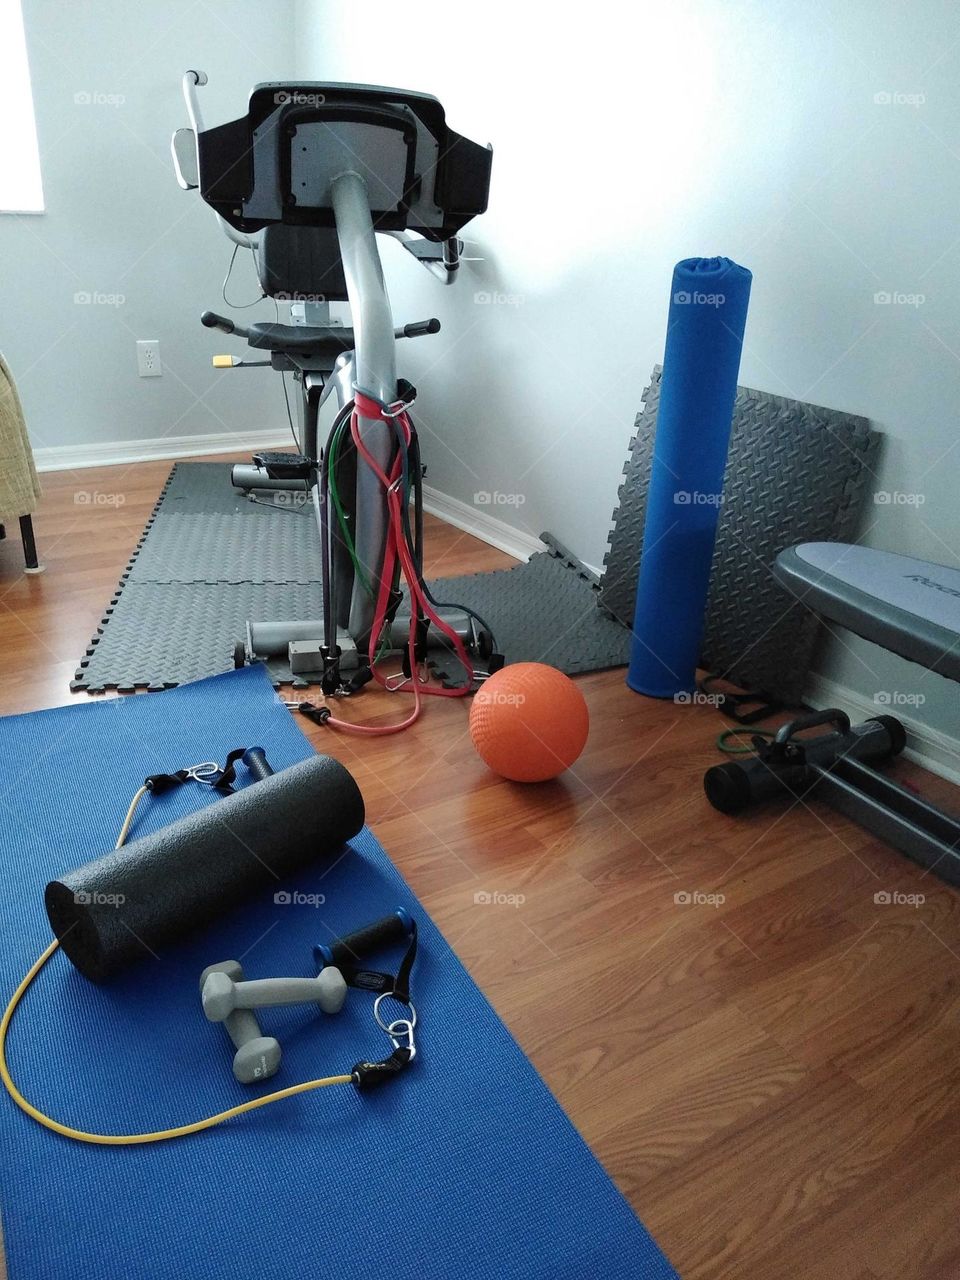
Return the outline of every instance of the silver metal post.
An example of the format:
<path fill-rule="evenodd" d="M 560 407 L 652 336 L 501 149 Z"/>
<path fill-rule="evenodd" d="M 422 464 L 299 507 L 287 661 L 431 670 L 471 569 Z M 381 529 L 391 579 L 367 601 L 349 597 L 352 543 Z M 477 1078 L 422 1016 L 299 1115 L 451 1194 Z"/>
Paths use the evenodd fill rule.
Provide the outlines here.
<path fill-rule="evenodd" d="M 364 179 L 350 170 L 338 176 L 331 185 L 331 195 L 355 337 L 355 377 L 358 387 L 386 403 L 393 403 L 397 394 L 394 329 Z M 376 583 L 383 558 L 386 536 L 386 502 L 380 483 L 363 460 L 358 458 L 355 543 L 357 555 L 369 578 Z M 365 640 L 373 622 L 374 604 L 359 582 L 354 581 L 347 625 L 354 639 Z M 387 469 L 393 450 L 393 436 L 390 427 L 381 421 L 359 420 L 365 445 L 382 468 Z"/>

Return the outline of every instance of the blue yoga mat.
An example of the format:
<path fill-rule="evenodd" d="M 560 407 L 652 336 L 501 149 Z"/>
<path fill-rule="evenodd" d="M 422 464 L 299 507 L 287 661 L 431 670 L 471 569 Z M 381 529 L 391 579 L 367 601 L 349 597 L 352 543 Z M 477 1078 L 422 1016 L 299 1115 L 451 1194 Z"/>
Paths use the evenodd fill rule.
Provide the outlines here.
<path fill-rule="evenodd" d="M 400 1081 L 366 1096 L 345 1085 L 284 1101 L 203 1134 L 153 1146 L 107 1148 L 76 1144 L 39 1127 L 0 1093 L 3 1158 L 3 1223 L 11 1280 L 366 1280 L 399 1273 L 421 1279 L 663 1280 L 676 1274 L 602 1169 L 369 831 L 365 830 L 329 872 L 305 874 L 286 888 L 325 900 L 318 906 L 275 903 L 272 894 L 105 986 L 91 985 L 57 952 L 27 994 L 12 1024 L 7 1050 L 14 1079 L 33 1104 L 68 1125 L 103 1132 L 136 1132 L 186 1123 L 250 1098 L 255 1092 L 233 1081 L 226 1037 L 200 1011 L 196 979 L 206 963 L 240 957 L 249 977 L 313 972 L 311 946 L 404 905 L 420 922 L 421 950 L 413 980 L 419 1057 Z M 3 893 L 0 897 L 3 1000 L 51 938 L 41 900 L 44 882 L 112 846 L 128 801 L 146 774 L 224 756 L 233 747 L 261 743 L 277 770 L 310 755 L 309 745 L 259 669 L 247 669 L 161 693 L 0 719 Z M 372 1021 L 370 998 L 354 992 L 336 1019 L 298 1009 L 263 1011 L 263 1025 L 285 1048 L 281 1072 L 260 1091 L 345 1070 L 360 1058 L 383 1058 L 391 1046 Z M 189 784 L 149 803 L 133 835 L 152 830 L 211 800 L 209 791 Z"/>
<path fill-rule="evenodd" d="M 752 276 L 749 271 L 724 257 L 686 259 L 676 265 L 673 279 L 633 631 L 634 637 L 626 682 L 633 690 L 659 698 L 694 691 L 709 583 Z"/>

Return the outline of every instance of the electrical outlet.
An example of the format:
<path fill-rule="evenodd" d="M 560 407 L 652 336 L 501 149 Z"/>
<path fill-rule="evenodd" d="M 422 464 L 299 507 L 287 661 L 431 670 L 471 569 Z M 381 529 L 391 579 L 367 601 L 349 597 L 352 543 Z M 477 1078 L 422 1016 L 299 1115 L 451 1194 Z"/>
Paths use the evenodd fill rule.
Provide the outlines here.
<path fill-rule="evenodd" d="M 159 340 L 138 340 L 136 344 L 137 348 L 137 356 L 138 376 L 143 377 L 157 377 L 162 376 L 162 369 L 160 359 Z"/>

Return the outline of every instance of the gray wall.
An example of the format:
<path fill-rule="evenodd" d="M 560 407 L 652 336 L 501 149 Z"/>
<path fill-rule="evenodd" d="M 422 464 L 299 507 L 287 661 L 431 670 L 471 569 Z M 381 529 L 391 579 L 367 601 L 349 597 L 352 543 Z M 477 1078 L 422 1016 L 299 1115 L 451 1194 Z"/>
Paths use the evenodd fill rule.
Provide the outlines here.
<path fill-rule="evenodd" d="M 198 196 L 176 187 L 169 154 L 170 133 L 187 122 L 178 84 L 184 70 L 198 65 L 211 75 L 206 95 L 208 124 L 241 114 L 251 84 L 289 72 L 293 56 L 292 5 L 283 1 L 231 0 L 211 5 L 167 0 L 154 6 L 111 0 L 88 3 L 24 0 L 24 16 L 37 119 L 47 212 L 31 218 L 0 214 L 0 262 L 4 263 L 0 345 L 16 374 L 36 448 L 279 426 L 286 422 L 279 382 L 264 372 L 215 373 L 209 355 L 231 345 L 200 327 L 198 317 L 204 307 L 216 308 L 231 248 Z M 158 337 L 165 371 L 160 379 L 137 378 L 135 341 Z M 251 274 L 236 275 L 232 295 L 247 300 L 259 293 Z M 124 296 L 122 304 L 74 302 L 76 294 Z M 260 304 L 264 317 L 273 315 L 272 305 Z"/>
<path fill-rule="evenodd" d="M 749 266 L 756 275 L 741 380 L 756 387 L 868 415 L 889 437 L 875 491 L 920 496 L 868 507 L 864 539 L 872 545 L 958 563 L 958 375 L 960 348 L 960 49 L 955 6 L 947 0 L 834 0 L 816 5 L 710 0 L 655 6 L 596 0 L 587 10 L 491 4 L 446 22 L 411 21 L 409 11 L 390 3 L 354 0 L 347 22 L 338 6 L 298 0 L 299 70 L 306 77 L 397 83 L 438 94 L 454 127 L 496 147 L 490 212 L 468 229 L 485 257 L 446 295 L 388 244 L 384 253 L 395 311 L 404 319 L 440 314 L 446 332 L 403 350 L 404 371 L 417 382 L 431 484 L 469 504 L 477 491 L 505 496 L 492 513 L 532 534 L 549 527 L 588 562 L 599 563 L 633 418 L 650 368 L 662 355 L 671 266 L 681 256 L 724 253 Z M 915 714 L 952 735 L 958 732 L 956 688 L 862 644 L 844 635 L 823 656 L 823 671 L 872 699 L 876 692 L 921 690 L 928 700 Z M 881 292 L 923 296 L 923 302 L 875 303 Z"/>
<path fill-rule="evenodd" d="M 651 366 L 661 355 L 671 265 L 691 253 L 728 253 L 754 270 L 755 285 L 742 371 L 744 383 L 868 415 L 888 436 L 875 491 L 904 496 L 866 511 L 866 542 L 956 564 L 958 546 L 956 405 L 960 348 L 960 156 L 960 52 L 952 3 L 834 0 L 816 6 L 712 0 L 634 7 L 598 0 L 585 12 L 497 3 L 432 23 L 389 0 L 287 0 L 141 5 L 24 0 L 48 212 L 37 218 L 0 216 L 3 299 L 0 345 L 17 372 L 37 447 L 284 426 L 282 399 L 269 373 L 214 373 L 208 359 L 222 342 L 198 327 L 198 311 L 217 304 L 229 251 L 207 210 L 173 183 L 167 149 L 170 130 L 185 120 L 177 83 L 185 66 L 208 70 L 207 121 L 235 116 L 254 81 L 289 75 L 397 83 L 438 93 L 455 128 L 496 145 L 491 210 L 469 230 L 485 262 L 466 265 L 457 289 L 444 292 L 392 243 L 383 252 L 397 318 L 442 317 L 445 333 L 402 348 L 401 369 L 420 386 L 419 414 L 432 485 L 469 504 L 479 492 L 504 499 L 484 509 L 530 534 L 549 526 L 587 561 L 599 563 L 634 413 Z M 956 734 L 955 688 L 843 636 L 822 657 L 825 673 L 872 698 L 877 691 L 923 691 L 921 719 Z M 136 378 L 137 337 L 160 338 L 166 375 L 153 381 Z M 122 305 L 74 302 L 83 294 L 124 295 Z M 255 296 L 249 273 L 233 280 L 233 298 Z M 877 293 L 904 295 L 907 301 L 876 303 Z"/>

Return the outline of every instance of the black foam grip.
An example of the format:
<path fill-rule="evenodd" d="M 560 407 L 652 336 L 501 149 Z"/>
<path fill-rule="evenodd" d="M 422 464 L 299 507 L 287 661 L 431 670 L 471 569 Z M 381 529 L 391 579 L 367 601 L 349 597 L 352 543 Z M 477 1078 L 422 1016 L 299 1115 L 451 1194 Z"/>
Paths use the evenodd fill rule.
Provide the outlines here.
<path fill-rule="evenodd" d="M 338 939 L 329 949 L 333 965 L 350 967 L 359 957 L 372 954 L 399 942 L 406 941 L 408 937 L 408 929 L 402 918 L 396 914 L 391 914 Z"/>
<path fill-rule="evenodd" d="M 244 764 L 248 770 L 259 782 L 274 775 L 274 771 L 267 760 L 262 747 L 252 747 L 245 752 L 242 758 Z"/>
<path fill-rule="evenodd" d="M 161 950 L 175 938 L 200 929 L 227 910 L 259 892 L 275 889 L 284 879 L 315 862 L 332 861 L 364 824 L 363 798 L 351 774 L 335 760 L 318 755 L 246 787 L 154 833 L 108 853 L 46 885 L 45 903 L 51 926 L 71 962 L 87 977 L 97 983 Z"/>

